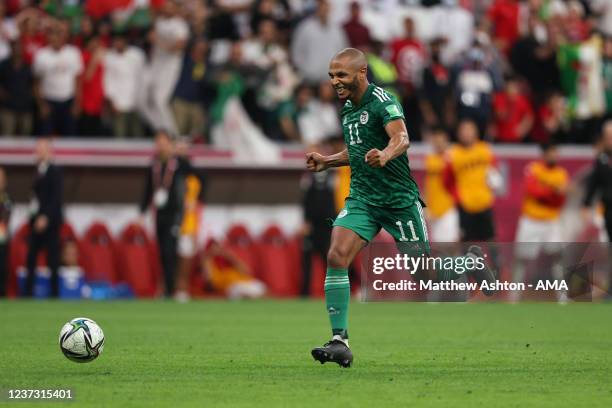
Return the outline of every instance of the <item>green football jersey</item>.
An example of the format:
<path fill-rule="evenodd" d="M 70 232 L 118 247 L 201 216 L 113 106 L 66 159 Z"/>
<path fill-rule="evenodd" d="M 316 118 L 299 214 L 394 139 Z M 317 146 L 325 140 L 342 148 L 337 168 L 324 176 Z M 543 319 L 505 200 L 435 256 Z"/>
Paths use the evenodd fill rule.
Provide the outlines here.
<path fill-rule="evenodd" d="M 390 161 L 382 168 L 372 168 L 365 161 L 365 156 L 368 151 L 375 148 L 382 151 L 388 145 L 389 137 L 384 128 L 391 120 L 404 119 L 403 111 L 396 98 L 374 84 L 370 84 L 357 107 L 349 99 L 345 104 L 341 112 L 343 135 L 348 150 L 351 173 L 350 193 L 349 197 L 375 206 L 393 208 L 404 208 L 413 205 L 419 198 L 418 187 L 411 174 L 407 155 L 403 154 Z"/>

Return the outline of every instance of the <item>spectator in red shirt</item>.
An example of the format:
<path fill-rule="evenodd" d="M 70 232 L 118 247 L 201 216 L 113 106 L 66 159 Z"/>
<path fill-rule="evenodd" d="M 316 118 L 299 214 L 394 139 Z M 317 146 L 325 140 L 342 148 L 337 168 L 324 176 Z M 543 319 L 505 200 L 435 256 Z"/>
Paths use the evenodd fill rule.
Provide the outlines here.
<path fill-rule="evenodd" d="M 569 122 L 567 114 L 567 105 L 565 99 L 561 93 L 557 92 L 553 92 L 550 96 L 547 97 L 546 102 L 537 109 L 536 120 L 532 134 L 532 141 L 539 143 L 551 143 L 549 142 L 560 143 L 568 139 Z"/>
<path fill-rule="evenodd" d="M 578 1 L 574 0 L 567 3 L 567 11 L 563 19 L 563 25 L 568 41 L 575 43 L 581 42 L 587 39 L 590 35 L 592 27 L 590 21 L 585 19 L 585 12 L 583 4 Z"/>
<path fill-rule="evenodd" d="M 511 76 L 506 79 L 505 89 L 501 92 L 496 94 L 493 101 L 495 119 L 494 124 L 495 140 L 500 142 L 513 143 L 522 141 L 529 133 L 533 125 L 533 114 L 530 102 L 526 96 L 521 92 L 519 82 L 516 77 Z"/>
<path fill-rule="evenodd" d="M 404 18 L 404 36 L 393 40 L 390 45 L 392 54 L 391 61 L 395 66 L 398 74 L 398 78 L 404 88 L 415 88 L 419 86 L 425 64 L 426 54 L 423 44 L 416 38 L 414 20 L 410 17 Z"/>
<path fill-rule="evenodd" d="M 45 18 L 38 10 L 33 8 L 22 11 L 17 18 L 20 35 L 19 40 L 21 43 L 26 64 L 31 65 L 33 61 L 34 55 L 37 51 L 47 45 L 47 37 L 45 32 L 43 23 Z"/>
<path fill-rule="evenodd" d="M 361 21 L 361 6 L 358 1 L 353 1 L 350 6 L 350 19 L 342 25 L 351 47 L 362 49 L 370 44 L 371 39 L 369 29 Z"/>
<path fill-rule="evenodd" d="M 520 35 L 520 5 L 519 0 L 495 0 L 488 11 L 488 19 L 492 27 L 492 34 L 496 45 L 501 52 L 507 53 Z"/>
<path fill-rule="evenodd" d="M 85 47 L 82 52 L 84 72 L 82 78 L 81 92 L 82 110 L 78 123 L 79 134 L 85 136 L 100 136 L 106 133 L 102 130 L 101 118 L 104 101 L 104 91 L 103 84 L 104 70 L 103 63 L 105 50 L 98 35 L 85 40 Z"/>

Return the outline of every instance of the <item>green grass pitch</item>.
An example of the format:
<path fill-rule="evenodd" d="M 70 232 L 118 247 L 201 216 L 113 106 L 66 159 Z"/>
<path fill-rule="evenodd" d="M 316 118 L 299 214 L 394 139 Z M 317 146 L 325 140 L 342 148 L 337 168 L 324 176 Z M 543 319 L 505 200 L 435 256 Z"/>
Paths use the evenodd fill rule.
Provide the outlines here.
<path fill-rule="evenodd" d="M 73 406 L 128 407 L 146 406 L 243 407 L 257 406 L 352 407 L 478 407 L 612 407 L 612 304 L 572 304 L 564 306 L 553 304 L 465 304 L 351 303 L 350 332 L 355 361 L 353 368 L 343 370 L 334 364 L 321 365 L 311 360 L 310 349 L 328 339 L 328 322 L 322 301 L 195 302 L 184 304 L 156 301 L 93 303 L 0 301 L 0 388 L 40 388 L 71 387 L 77 398 Z M 99 359 L 89 364 L 72 363 L 59 352 L 58 331 L 67 320 L 81 316 L 92 318 L 103 327 L 106 337 L 105 350 Z M 51 404 L 19 402 L 12 405 L 20 407 L 63 406 L 58 401 Z"/>

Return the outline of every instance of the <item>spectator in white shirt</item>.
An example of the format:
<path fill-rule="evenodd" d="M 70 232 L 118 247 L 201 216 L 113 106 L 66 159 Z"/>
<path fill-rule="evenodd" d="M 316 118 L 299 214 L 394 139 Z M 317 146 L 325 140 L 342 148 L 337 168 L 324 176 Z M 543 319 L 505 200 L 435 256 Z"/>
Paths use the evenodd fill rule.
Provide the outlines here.
<path fill-rule="evenodd" d="M 41 121 L 41 133 L 45 135 L 75 135 L 76 125 L 75 117 L 80 113 L 80 79 L 83 69 L 82 59 L 80 51 L 75 47 L 66 43 L 68 36 L 68 26 L 61 23 L 55 23 L 50 27 L 48 36 L 49 45 L 38 50 L 34 56 L 33 69 L 34 74 L 37 79 L 36 93 Z"/>
<path fill-rule="evenodd" d="M 318 0 L 317 7 L 315 15 L 306 19 L 298 25 L 295 31 L 291 48 L 292 54 L 292 59 L 299 72 L 307 83 L 315 85 L 321 81 L 328 80 L 328 76 L 329 60 L 340 50 L 348 46 L 348 42 L 345 34 L 340 24 L 332 22 L 330 16 L 330 5 L 328 0 Z"/>
<path fill-rule="evenodd" d="M 469 12 L 460 6 L 458 0 L 442 0 L 441 4 L 431 8 L 430 20 L 434 33 L 434 37 L 441 37 L 446 39 L 446 45 L 443 49 L 441 55 L 443 63 L 447 64 L 451 64 L 455 63 L 460 55 L 469 49 L 472 44 L 474 36 L 474 16 Z"/>
<path fill-rule="evenodd" d="M 162 5 L 161 13 L 154 23 L 154 27 L 151 33 L 152 51 L 149 73 L 149 83 L 146 100 L 151 102 L 145 106 L 145 113 L 149 121 L 154 128 L 166 130 L 174 134 L 178 132 L 170 106 L 172 95 L 180 74 L 184 52 L 189 34 L 189 28 L 186 22 L 179 14 L 179 8 L 174 0 L 169 0 Z"/>
<path fill-rule="evenodd" d="M 597 17 L 598 27 L 601 32 L 607 36 L 612 36 L 612 1 L 608 0 L 591 0 L 590 6 L 593 11 Z"/>
<path fill-rule="evenodd" d="M 310 101 L 298 117 L 298 125 L 303 142 L 306 147 L 319 144 L 325 140 L 343 135 L 338 118 L 338 112 L 335 102 L 335 94 L 332 87 L 328 81 L 324 81 L 319 84 L 317 98 Z"/>
<path fill-rule="evenodd" d="M 12 18 L 5 17 L 5 2 L 0 2 L 0 62 L 6 59 L 10 56 L 11 48 L 10 43 L 15 40 L 16 40 L 19 34 L 19 31 L 15 22 Z"/>
<path fill-rule="evenodd" d="M 111 112 L 111 118 L 113 135 L 118 138 L 131 137 L 140 137 L 144 135 L 142 123 L 137 112 L 138 92 L 142 84 L 142 74 L 145 64 L 145 55 L 140 48 L 129 45 L 124 35 L 119 33 L 114 35 L 112 48 L 106 52 L 104 63 L 105 67 L 103 84 L 105 97 L 108 101 Z"/>

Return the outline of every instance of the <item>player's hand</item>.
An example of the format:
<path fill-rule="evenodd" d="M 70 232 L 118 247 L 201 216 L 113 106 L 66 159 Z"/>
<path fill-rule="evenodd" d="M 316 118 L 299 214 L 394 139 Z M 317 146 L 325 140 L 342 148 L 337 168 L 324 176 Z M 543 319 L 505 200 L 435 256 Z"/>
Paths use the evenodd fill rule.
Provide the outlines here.
<path fill-rule="evenodd" d="M 44 215 L 39 215 L 36 219 L 34 224 L 34 228 L 37 233 L 41 233 L 45 231 L 48 225 L 48 218 Z"/>
<path fill-rule="evenodd" d="M 311 171 L 316 172 L 322 171 L 328 168 L 325 162 L 325 156 L 315 152 L 311 152 L 306 154 L 306 163 L 307 169 Z"/>
<path fill-rule="evenodd" d="M 387 154 L 383 151 L 376 149 L 372 149 L 366 153 L 365 157 L 365 161 L 370 167 L 377 168 L 381 168 L 385 166 L 388 160 Z"/>

